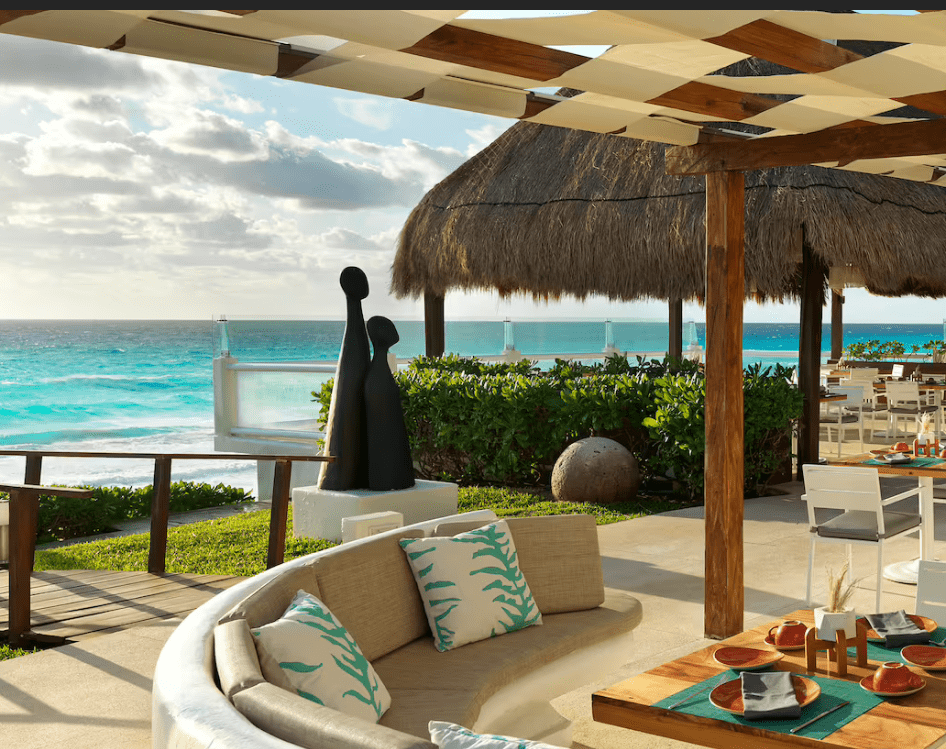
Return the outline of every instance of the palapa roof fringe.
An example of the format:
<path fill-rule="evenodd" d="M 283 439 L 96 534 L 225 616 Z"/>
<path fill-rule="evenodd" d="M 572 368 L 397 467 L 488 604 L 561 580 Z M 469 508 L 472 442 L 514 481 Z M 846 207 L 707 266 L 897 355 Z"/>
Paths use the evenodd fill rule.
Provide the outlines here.
<path fill-rule="evenodd" d="M 670 299 L 702 300 L 705 286 L 705 179 L 701 176 L 676 177 L 664 172 L 664 145 L 624 138 L 519 122 L 431 190 L 410 215 L 400 235 L 390 288 L 397 297 L 445 294 L 449 290 L 497 290 L 504 296 L 523 294 L 538 299 L 603 295 L 615 300 Z M 796 236 L 802 226 L 806 244 L 829 266 L 855 265 L 872 294 L 887 295 L 946 296 L 946 191 L 942 187 L 850 171 L 803 166 L 746 173 L 746 296 L 760 300 L 798 298 L 801 255 Z"/>

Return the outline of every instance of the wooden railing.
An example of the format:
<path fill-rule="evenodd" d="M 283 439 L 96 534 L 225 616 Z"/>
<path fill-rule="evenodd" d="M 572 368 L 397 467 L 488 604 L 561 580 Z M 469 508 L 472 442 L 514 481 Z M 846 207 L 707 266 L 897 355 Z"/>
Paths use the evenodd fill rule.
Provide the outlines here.
<path fill-rule="evenodd" d="M 165 573 L 166 567 L 171 472 L 172 460 L 260 460 L 275 461 L 275 466 L 267 559 L 267 568 L 280 564 L 284 560 L 292 461 L 335 461 L 331 456 L 261 455 L 219 453 L 204 454 L 178 453 L 86 452 L 0 450 L 2 456 L 24 456 L 26 460 L 24 484 L 0 484 L 0 491 L 8 491 L 10 496 L 9 637 L 11 644 L 17 645 L 30 628 L 30 577 L 34 565 L 39 495 L 91 497 L 91 490 L 41 486 L 42 458 L 148 459 L 154 461 L 154 490 L 152 498 L 148 571 L 157 574 Z"/>

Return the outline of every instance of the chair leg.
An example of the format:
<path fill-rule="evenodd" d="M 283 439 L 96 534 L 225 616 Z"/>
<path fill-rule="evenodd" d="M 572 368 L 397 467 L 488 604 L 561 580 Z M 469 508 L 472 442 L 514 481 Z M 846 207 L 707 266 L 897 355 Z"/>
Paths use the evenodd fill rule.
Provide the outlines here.
<path fill-rule="evenodd" d="M 883 612 L 881 608 L 883 576 L 883 542 L 878 542 L 877 567 L 876 601 L 875 607 L 877 613 Z"/>
<path fill-rule="evenodd" d="M 811 608 L 812 602 L 812 585 L 815 543 L 814 534 L 811 534 L 810 543 L 809 561 L 808 568 L 806 594 L 806 607 Z"/>

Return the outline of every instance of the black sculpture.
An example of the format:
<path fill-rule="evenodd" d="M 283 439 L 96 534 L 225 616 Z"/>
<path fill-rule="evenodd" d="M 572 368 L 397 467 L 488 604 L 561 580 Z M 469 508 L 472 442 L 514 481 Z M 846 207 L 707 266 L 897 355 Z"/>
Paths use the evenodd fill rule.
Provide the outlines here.
<path fill-rule="evenodd" d="M 329 491 L 368 488 L 367 438 L 363 389 L 370 359 L 369 348 L 361 302 L 369 293 L 367 277 L 358 267 L 346 267 L 340 275 L 340 284 L 346 296 L 347 322 L 338 362 L 326 428 L 325 447 L 324 453 L 335 457 L 335 462 L 322 463 L 318 487 Z"/>
<path fill-rule="evenodd" d="M 399 335 L 392 321 L 382 316 L 375 316 L 368 320 L 366 328 L 374 349 L 373 355 L 364 384 L 364 399 L 367 424 L 368 488 L 377 491 L 404 489 L 414 486 L 414 472 L 398 384 L 394 379 L 387 359 L 389 349 L 399 341 Z"/>

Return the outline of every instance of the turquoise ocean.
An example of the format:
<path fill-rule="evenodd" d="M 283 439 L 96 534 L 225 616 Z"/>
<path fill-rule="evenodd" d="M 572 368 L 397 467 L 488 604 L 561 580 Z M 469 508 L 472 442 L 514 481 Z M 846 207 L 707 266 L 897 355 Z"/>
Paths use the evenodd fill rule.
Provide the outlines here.
<path fill-rule="evenodd" d="M 0 448 L 93 451 L 213 452 L 213 402 L 212 359 L 220 348 L 219 325 L 206 321 L 0 321 Z M 344 321 L 230 321 L 229 350 L 239 361 L 335 361 L 345 328 Z M 605 322 L 513 321 L 511 328 L 515 348 L 526 354 L 601 353 L 606 343 Z M 102 485 L 150 485 L 153 465 L 146 461 L 71 459 L 45 459 L 43 475 L 44 482 Z M 746 323 L 744 339 L 744 362 L 797 364 L 798 324 Z M 446 350 L 464 355 L 499 355 L 506 344 L 507 329 L 502 320 L 446 323 Z M 255 490 L 255 466 L 246 462 L 176 461 L 173 480 L 222 482 Z M 942 325 L 847 324 L 844 331 L 845 343 L 876 339 L 901 341 L 908 347 L 944 337 Z M 612 323 L 613 342 L 620 351 L 659 352 L 667 350 L 667 322 L 616 322 Z M 423 323 L 417 320 L 396 322 L 402 340 L 393 349 L 400 359 L 424 353 Z M 23 457 L 0 457 L 0 477 L 7 482 L 23 481 Z M 704 326 L 698 323 L 694 334 L 705 347 Z M 830 325 L 822 332 L 825 346 L 830 344 Z"/>

